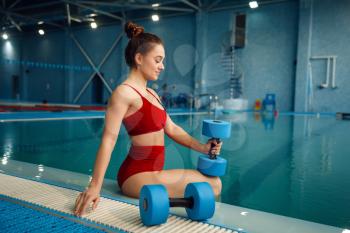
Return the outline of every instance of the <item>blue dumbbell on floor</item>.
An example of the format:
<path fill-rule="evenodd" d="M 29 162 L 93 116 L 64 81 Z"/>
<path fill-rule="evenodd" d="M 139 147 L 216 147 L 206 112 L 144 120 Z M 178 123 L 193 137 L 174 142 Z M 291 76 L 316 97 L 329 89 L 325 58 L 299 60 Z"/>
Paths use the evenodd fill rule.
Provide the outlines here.
<path fill-rule="evenodd" d="M 141 219 L 144 225 L 149 226 L 161 224 L 166 222 L 169 214 L 169 207 L 185 207 L 188 217 L 193 220 L 201 221 L 212 217 L 215 211 L 215 202 L 213 190 L 207 182 L 198 182 L 196 183 L 190 183 L 186 186 L 184 198 L 169 198 L 166 188 L 162 185 L 146 185 L 142 187 L 140 195 L 139 204 L 140 213 Z"/>
<path fill-rule="evenodd" d="M 197 170 L 206 175 L 211 176 L 220 176 L 224 175 L 226 171 L 227 161 L 219 156 L 218 158 L 216 154 L 209 153 L 209 158 L 207 155 L 199 157 L 198 162 Z M 217 120 L 203 120 L 202 134 L 208 137 L 211 137 L 211 139 L 215 139 L 217 143 L 220 143 L 222 138 L 229 138 L 231 133 L 231 123 L 229 122 Z M 213 148 L 216 144 L 211 144 Z"/>

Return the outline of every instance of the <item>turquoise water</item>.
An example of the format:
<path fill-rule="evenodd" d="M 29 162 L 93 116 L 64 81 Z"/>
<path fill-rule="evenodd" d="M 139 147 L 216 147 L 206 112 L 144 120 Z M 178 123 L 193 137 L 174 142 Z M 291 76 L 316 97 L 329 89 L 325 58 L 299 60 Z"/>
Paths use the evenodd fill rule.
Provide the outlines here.
<path fill-rule="evenodd" d="M 269 115 L 255 115 L 250 112 L 241 114 L 216 116 L 217 119 L 232 121 L 232 134 L 230 139 L 225 139 L 221 156 L 228 160 L 227 176 L 222 177 L 223 185 L 221 201 L 226 203 L 273 213 L 350 229 L 350 148 L 349 143 L 350 121 L 338 121 L 331 117 L 299 116 L 280 116 L 276 118 Z M 14 122 L 0 123 L 0 155 L 4 158 L 32 163 L 91 175 L 93 165 L 103 129 L 103 119 L 83 119 L 74 120 L 27 122 Z M 165 169 L 182 168 L 195 168 L 199 153 L 187 149 L 166 138 L 166 162 Z M 118 169 L 126 155 L 130 144 L 126 131 L 122 128 L 106 174 L 106 178 L 115 179 Z M 185 115 L 180 116 L 172 116 L 173 121 L 182 127 L 193 136 L 204 142 L 208 139 L 201 135 L 201 124 L 203 119 L 214 118 L 213 115 Z"/>

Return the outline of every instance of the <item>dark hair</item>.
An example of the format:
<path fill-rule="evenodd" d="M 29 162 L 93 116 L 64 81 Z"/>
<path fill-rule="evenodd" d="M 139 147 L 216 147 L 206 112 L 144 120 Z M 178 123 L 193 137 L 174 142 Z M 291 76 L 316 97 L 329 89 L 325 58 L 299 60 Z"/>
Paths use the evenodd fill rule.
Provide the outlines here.
<path fill-rule="evenodd" d="M 144 32 L 144 28 L 138 25 L 131 22 L 127 22 L 124 26 L 125 33 L 126 33 L 129 40 L 128 44 L 125 49 L 125 59 L 127 64 L 130 68 L 135 67 L 136 67 L 135 59 L 135 55 L 138 53 L 145 54 L 151 50 L 154 46 L 156 44 L 163 44 L 162 40 L 157 36 L 153 34 Z"/>

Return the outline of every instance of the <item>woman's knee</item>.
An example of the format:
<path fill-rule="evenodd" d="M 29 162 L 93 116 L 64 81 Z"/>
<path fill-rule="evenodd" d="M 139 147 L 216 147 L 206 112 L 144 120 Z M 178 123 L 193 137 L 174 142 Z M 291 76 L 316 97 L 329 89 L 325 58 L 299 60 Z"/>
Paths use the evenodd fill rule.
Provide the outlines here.
<path fill-rule="evenodd" d="M 219 196 L 221 193 L 222 187 L 222 183 L 220 177 L 214 177 L 210 179 L 210 182 L 209 182 L 213 189 L 214 194 L 215 196 Z"/>
<path fill-rule="evenodd" d="M 138 198 L 142 187 L 146 184 L 147 184 L 147 180 L 143 181 L 142 179 L 139 179 L 137 175 L 136 175 L 129 177 L 122 185 L 121 190 L 124 195 L 134 198 Z"/>
<path fill-rule="evenodd" d="M 133 186 L 135 187 L 131 187 L 127 185 L 123 185 L 121 189 L 122 193 L 127 196 L 130 197 L 134 198 L 138 198 L 140 193 L 140 188 Z"/>

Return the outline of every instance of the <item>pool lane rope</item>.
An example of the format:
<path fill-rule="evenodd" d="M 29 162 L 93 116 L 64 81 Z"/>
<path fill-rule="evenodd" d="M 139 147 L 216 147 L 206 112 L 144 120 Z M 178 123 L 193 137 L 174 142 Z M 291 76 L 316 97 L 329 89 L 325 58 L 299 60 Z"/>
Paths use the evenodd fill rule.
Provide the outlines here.
<path fill-rule="evenodd" d="M 138 205 L 135 205 L 102 197 L 101 196 L 98 208 L 94 211 L 87 214 L 82 217 L 83 220 L 105 226 L 109 229 L 121 230 L 129 232 L 164 232 L 168 233 L 173 232 L 205 232 L 238 233 L 238 231 L 214 225 L 204 222 L 193 221 L 186 218 L 173 215 L 169 216 L 167 223 L 157 226 L 147 227 L 143 225 L 140 218 Z M 5 196 L 39 206 L 56 212 L 60 212 L 64 214 L 73 216 L 72 211 L 74 207 L 76 197 L 81 192 L 70 189 L 26 179 L 16 177 L 4 174 L 0 174 L 0 194 Z"/>

